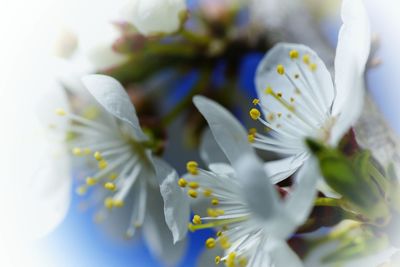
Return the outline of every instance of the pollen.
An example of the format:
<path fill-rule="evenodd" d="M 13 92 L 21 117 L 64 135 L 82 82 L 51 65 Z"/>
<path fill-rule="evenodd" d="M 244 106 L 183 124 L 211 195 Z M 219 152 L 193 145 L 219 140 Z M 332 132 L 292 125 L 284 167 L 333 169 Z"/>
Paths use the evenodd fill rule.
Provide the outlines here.
<path fill-rule="evenodd" d="M 278 74 L 283 75 L 285 74 L 285 69 L 283 65 L 281 64 L 279 64 L 276 69 L 278 73 Z"/>
<path fill-rule="evenodd" d="M 259 110 L 255 108 L 251 109 L 249 113 L 251 118 L 254 120 L 257 120 L 260 116 L 261 115 Z"/>
<path fill-rule="evenodd" d="M 112 198 L 111 197 L 107 197 L 104 201 L 104 206 L 109 209 L 110 209 L 114 206 L 114 202 Z"/>
<path fill-rule="evenodd" d="M 193 175 L 197 175 L 198 173 L 198 163 L 194 161 L 189 161 L 186 165 L 187 170 L 189 173 Z"/>
<path fill-rule="evenodd" d="M 59 116 L 65 116 L 66 115 L 66 111 L 65 110 L 61 108 L 57 108 L 55 111 L 55 113 Z"/>
<path fill-rule="evenodd" d="M 97 161 L 101 161 L 103 158 L 100 152 L 98 151 L 96 151 L 93 156 L 94 156 L 94 157 Z"/>
<path fill-rule="evenodd" d="M 192 181 L 193 182 L 189 182 L 188 185 L 190 188 L 195 189 L 199 188 L 199 183 Z"/>
<path fill-rule="evenodd" d="M 311 71 L 313 71 L 313 72 L 317 70 L 317 64 L 313 63 L 309 65 Z"/>
<path fill-rule="evenodd" d="M 215 198 L 211 200 L 211 204 L 215 206 L 219 204 L 219 200 Z"/>
<path fill-rule="evenodd" d="M 86 180 L 86 184 L 90 186 L 92 186 L 96 184 L 97 182 L 97 180 L 95 178 L 91 177 L 87 177 Z"/>
<path fill-rule="evenodd" d="M 194 225 L 198 225 L 202 223 L 201 218 L 199 215 L 194 215 L 193 219 L 192 220 L 192 221 Z"/>
<path fill-rule="evenodd" d="M 114 206 L 118 208 L 119 208 L 123 207 L 125 203 L 124 202 L 123 200 L 114 200 L 113 202 L 113 206 Z"/>
<path fill-rule="evenodd" d="M 205 243 L 206 247 L 206 248 L 211 249 L 215 247 L 216 243 L 215 239 L 213 238 L 208 238 Z"/>
<path fill-rule="evenodd" d="M 82 149 L 78 147 L 76 147 L 72 149 L 72 154 L 76 156 L 81 156 L 82 154 Z"/>
<path fill-rule="evenodd" d="M 105 169 L 105 167 L 106 169 L 108 165 L 107 161 L 103 160 L 100 160 L 98 163 L 98 168 L 101 170 Z"/>
<path fill-rule="evenodd" d="M 104 184 L 104 188 L 108 190 L 113 191 L 116 189 L 116 185 L 114 183 L 108 182 Z"/>
<path fill-rule="evenodd" d="M 310 64 L 310 55 L 309 54 L 305 54 L 303 57 L 303 62 L 308 65 Z"/>
<path fill-rule="evenodd" d="M 178 185 L 183 188 L 186 187 L 187 183 L 187 182 L 184 178 L 180 178 L 178 181 Z"/>
<path fill-rule="evenodd" d="M 252 103 L 254 104 L 252 105 L 256 105 L 259 104 L 260 100 L 256 98 L 254 99 L 253 99 Z"/>
<path fill-rule="evenodd" d="M 290 58 L 293 59 L 297 59 L 299 56 L 299 52 L 296 50 L 291 50 L 289 53 Z"/>
<path fill-rule="evenodd" d="M 250 143 L 254 143 L 255 141 L 255 135 L 253 134 L 248 134 L 248 142 Z"/>
<path fill-rule="evenodd" d="M 193 198 L 197 198 L 198 194 L 197 191 L 196 191 L 192 189 L 191 189 L 189 190 L 188 191 L 188 195 Z"/>
<path fill-rule="evenodd" d="M 206 197 L 210 197 L 212 194 L 212 190 L 210 189 L 206 189 L 203 191 L 203 195 Z"/>

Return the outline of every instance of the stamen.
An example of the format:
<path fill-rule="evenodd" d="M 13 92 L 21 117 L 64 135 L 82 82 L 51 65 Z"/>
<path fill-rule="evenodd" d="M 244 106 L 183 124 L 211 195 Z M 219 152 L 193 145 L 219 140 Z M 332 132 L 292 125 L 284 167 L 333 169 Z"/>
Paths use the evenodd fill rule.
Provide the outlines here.
<path fill-rule="evenodd" d="M 192 220 L 193 224 L 198 225 L 200 225 L 202 223 L 201 218 L 199 215 L 194 215 L 193 219 Z"/>
<path fill-rule="evenodd" d="M 108 209 L 112 209 L 114 202 L 112 198 L 111 197 L 107 197 L 104 201 L 104 206 Z"/>
<path fill-rule="evenodd" d="M 216 206 L 217 205 L 219 204 L 219 200 L 215 198 L 211 200 L 212 205 Z"/>
<path fill-rule="evenodd" d="M 198 163 L 194 161 L 189 161 L 186 166 L 188 172 L 193 175 L 197 175 L 198 173 Z"/>
<path fill-rule="evenodd" d="M 97 179 L 96 179 L 92 177 L 87 177 L 86 179 L 86 183 L 88 186 L 92 186 L 96 184 L 97 183 Z"/>
<path fill-rule="evenodd" d="M 206 247 L 207 249 L 211 249 L 215 247 L 216 243 L 215 239 L 213 238 L 208 238 L 206 241 Z"/>
<path fill-rule="evenodd" d="M 72 149 L 72 154 L 76 156 L 82 156 L 82 149 L 78 147 L 76 147 Z"/>
<path fill-rule="evenodd" d="M 178 181 L 178 185 L 183 188 L 186 187 L 187 183 L 187 182 L 184 178 L 180 178 Z"/>
<path fill-rule="evenodd" d="M 94 158 L 98 161 L 102 160 L 103 158 L 100 152 L 98 151 L 96 151 L 93 156 L 94 156 Z"/>
<path fill-rule="evenodd" d="M 277 69 L 278 74 L 283 75 L 285 74 L 285 69 L 283 65 L 280 64 L 278 65 L 276 71 Z"/>
<path fill-rule="evenodd" d="M 291 50 L 289 53 L 290 58 L 293 59 L 297 59 L 299 56 L 299 52 L 296 50 Z"/>
<path fill-rule="evenodd" d="M 194 189 L 198 189 L 199 187 L 199 183 L 192 181 L 193 182 L 189 182 L 188 185 L 190 188 Z"/>
<path fill-rule="evenodd" d="M 191 189 L 189 190 L 188 191 L 188 195 L 193 198 L 197 198 L 198 194 L 197 191 L 196 191 L 192 189 Z"/>
<path fill-rule="evenodd" d="M 252 105 L 257 105 L 260 101 L 260 100 L 256 98 L 254 99 L 253 99 L 252 103 L 254 104 Z"/>
<path fill-rule="evenodd" d="M 309 54 L 305 54 L 303 57 L 303 62 L 308 65 L 310 64 L 310 55 Z"/>
<path fill-rule="evenodd" d="M 104 184 L 104 188 L 111 191 L 115 191 L 116 189 L 116 185 L 114 183 L 108 182 Z"/>
<path fill-rule="evenodd" d="M 221 257 L 220 256 L 216 256 L 215 259 L 215 264 L 218 265 L 221 261 Z"/>
<path fill-rule="evenodd" d="M 203 193 L 204 196 L 206 197 L 210 197 L 212 194 L 212 190 L 210 189 L 205 189 Z"/>
<path fill-rule="evenodd" d="M 249 113 L 251 118 L 254 120 L 257 120 L 260 116 L 261 115 L 259 110 L 255 108 L 252 108 Z"/>
<path fill-rule="evenodd" d="M 107 161 L 103 160 L 100 160 L 98 163 L 98 168 L 101 170 L 105 169 L 105 167 L 106 169 L 108 165 Z"/>

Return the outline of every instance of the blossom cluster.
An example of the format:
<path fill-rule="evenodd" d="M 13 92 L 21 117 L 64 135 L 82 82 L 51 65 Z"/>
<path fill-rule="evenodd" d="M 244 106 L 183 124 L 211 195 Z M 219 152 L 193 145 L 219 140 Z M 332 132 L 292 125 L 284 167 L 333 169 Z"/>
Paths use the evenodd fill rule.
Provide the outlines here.
<path fill-rule="evenodd" d="M 321 266 L 325 264 L 350 262 L 355 259 L 397 247 L 400 241 L 396 236 L 396 223 L 400 218 L 400 186 L 394 163 L 380 161 L 369 148 L 360 144 L 356 125 L 363 113 L 366 94 L 364 76 L 370 55 L 371 37 L 367 13 L 362 0 L 342 0 L 342 21 L 332 71 L 313 49 L 301 44 L 274 42 L 265 34 L 260 37 L 243 38 L 242 34 L 251 28 L 257 32 L 263 31 L 253 21 L 246 23 L 236 21 L 247 5 L 254 9 L 259 3 L 250 4 L 245 1 L 205 1 L 197 15 L 201 17 L 195 26 L 185 26 L 192 16 L 183 0 L 137 1 L 124 8 L 124 22 L 117 25 L 122 35 L 111 48 L 123 60 L 114 65 L 64 83 L 64 102 L 51 105 L 58 118 L 50 123 L 52 130 L 62 135 L 73 158 L 71 168 L 78 178 L 76 192 L 80 195 L 91 195 L 87 202 L 98 210 L 96 220 L 105 224 L 113 232 L 131 239 L 140 230 L 152 253 L 166 264 L 174 264 L 181 258 L 187 243 L 187 233 L 210 229 L 214 232 L 205 242 L 206 250 L 199 265 L 211 266 L 215 263 L 229 267 L 294 266 Z M 238 83 L 236 75 L 240 71 L 235 64 L 251 51 L 267 52 L 258 65 L 254 79 L 257 97 L 248 101 L 247 119 L 239 121 L 231 112 L 238 100 L 231 100 L 233 86 Z M 182 99 L 167 113 L 162 103 L 165 94 L 147 89 L 170 83 L 160 72 L 173 69 L 171 76 L 180 78 L 192 69 L 196 68 L 196 81 L 189 94 Z M 192 145 L 198 143 L 201 162 L 187 159 L 186 173 L 180 173 L 172 166 L 183 159 L 177 154 L 172 162 L 164 153 L 174 141 L 176 132 L 186 132 Z M 222 60 L 226 66 L 222 86 L 213 81 L 212 72 Z M 335 242 L 337 249 L 315 253 L 319 248 Z M 189 112 L 182 125 L 176 123 L 184 112 Z M 275 156 L 274 160 L 266 159 L 265 154 Z M 218 34 L 224 38 L 209 37 Z M 230 29 L 233 23 L 236 31 Z"/>

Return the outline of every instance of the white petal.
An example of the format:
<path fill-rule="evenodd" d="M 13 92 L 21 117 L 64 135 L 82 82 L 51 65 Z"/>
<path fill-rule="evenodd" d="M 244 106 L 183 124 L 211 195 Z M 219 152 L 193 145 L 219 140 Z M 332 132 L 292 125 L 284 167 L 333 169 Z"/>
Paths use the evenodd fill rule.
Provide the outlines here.
<path fill-rule="evenodd" d="M 202 136 L 200 145 L 199 150 L 201 158 L 206 165 L 208 166 L 213 163 L 224 163 L 228 162 L 228 161 L 224 153 L 219 146 L 216 141 L 210 129 L 209 128 L 204 131 Z"/>
<path fill-rule="evenodd" d="M 318 179 L 321 179 L 318 163 L 314 157 L 310 157 L 304 164 L 300 169 L 295 178 L 296 183 L 293 191 L 288 197 L 285 203 L 285 212 L 287 213 L 288 217 L 292 219 L 295 224 L 299 225 L 303 223 L 306 219 L 312 209 L 314 200 L 316 195 L 316 184 Z"/>
<path fill-rule="evenodd" d="M 174 266 L 182 257 L 186 247 L 186 240 L 180 241 L 174 245 L 172 235 L 165 221 L 163 213 L 163 202 L 158 189 L 149 186 L 147 212 L 145 221 L 143 228 L 144 239 L 150 250 L 159 260 L 164 262 L 168 266 Z"/>
<path fill-rule="evenodd" d="M 272 262 L 274 267 L 288 267 L 286 266 L 295 267 L 302 267 L 303 265 L 301 261 L 297 255 L 295 253 L 288 245 L 285 241 L 271 241 L 275 244 L 271 245 L 274 247 L 270 250 L 270 254 L 272 258 Z"/>
<path fill-rule="evenodd" d="M 235 162 L 244 154 L 254 153 L 248 141 L 247 134 L 244 128 L 237 119 L 232 116 L 225 108 L 213 101 L 202 96 L 194 96 L 193 101 L 197 108 L 207 121 L 216 141 L 229 160 L 232 164 Z"/>
<path fill-rule="evenodd" d="M 334 96 L 334 89 L 331 77 L 325 65 L 315 52 L 306 46 L 294 44 L 280 43 L 271 49 L 260 63 L 257 69 L 255 81 L 258 95 L 260 102 L 260 108 L 264 114 L 267 121 L 275 127 L 275 131 L 284 137 L 291 139 L 297 139 L 305 137 L 316 137 L 319 125 L 323 124 L 330 109 Z M 313 72 L 310 66 L 303 61 L 304 55 L 308 55 L 310 63 L 315 64 L 316 68 Z M 282 92 L 282 96 L 278 99 L 265 91 L 270 88 L 277 94 Z M 280 75 L 277 71 L 278 64 L 284 66 L 284 74 Z M 298 51 L 298 58 L 290 58 L 290 51 Z M 288 106 L 293 106 L 295 112 L 289 109 Z M 282 116 L 276 116 L 279 112 Z M 282 105 L 282 101 L 287 103 Z M 280 127 L 276 127 L 279 123 Z"/>
<path fill-rule="evenodd" d="M 209 165 L 209 169 L 213 172 L 217 174 L 225 175 L 229 176 L 233 176 L 235 174 L 235 170 L 229 165 L 224 163 L 214 163 Z"/>
<path fill-rule="evenodd" d="M 129 5 L 122 11 L 122 14 L 125 19 L 130 22 L 143 34 L 148 35 L 162 33 L 172 33 L 178 30 L 181 24 L 180 13 L 184 11 L 186 8 L 185 0 L 136 0 L 130 1 Z"/>
<path fill-rule="evenodd" d="M 221 248 L 217 247 L 213 249 L 206 249 L 202 251 L 200 256 L 197 262 L 196 266 L 199 267 L 209 267 L 215 265 L 215 257 L 218 256 L 224 255 L 224 251 Z"/>
<path fill-rule="evenodd" d="M 134 136 L 137 140 L 142 141 L 147 139 L 140 127 L 139 123 L 134 106 L 131 102 L 130 98 L 123 87 L 118 81 L 111 77 L 103 75 L 99 75 L 87 75 L 82 78 L 83 83 L 96 100 L 110 113 L 119 119 L 129 124 L 132 128 Z"/>
<path fill-rule="evenodd" d="M 52 148 L 48 152 L 49 154 L 47 159 L 42 161 L 38 168 L 29 181 L 31 183 L 24 194 L 25 203 L 24 212 L 21 219 L 26 222 L 29 222 L 29 232 L 25 233 L 31 238 L 40 238 L 51 232 L 65 217 L 69 207 L 71 196 L 72 179 L 69 170 L 70 167 L 68 155 L 66 152 L 66 148 L 62 145 L 53 144 Z"/>
<path fill-rule="evenodd" d="M 334 115 L 340 115 L 337 130 L 336 128 L 332 143 L 334 143 L 350 128 L 360 115 L 362 109 L 364 97 L 364 74 L 366 62 L 369 57 L 371 37 L 368 16 L 362 0 L 344 0 L 342 6 L 342 16 L 343 24 L 339 36 L 335 60 L 335 82 L 337 93 L 332 111 Z"/>
<path fill-rule="evenodd" d="M 278 204 L 278 195 L 271 182 L 266 177 L 267 175 L 264 170 L 262 164 L 254 154 L 244 154 L 233 167 L 235 168 L 239 180 L 242 186 L 244 197 L 250 210 L 254 213 L 255 217 L 264 220 L 269 220 L 274 217 L 279 209 Z"/>
<path fill-rule="evenodd" d="M 302 165 L 304 161 L 304 157 L 294 156 L 290 157 L 288 157 L 283 159 L 266 162 L 264 165 L 264 170 L 268 173 L 273 184 L 279 183 L 280 182 L 287 178 L 297 171 L 298 168 Z"/>
<path fill-rule="evenodd" d="M 162 160 L 155 158 L 157 173 L 160 183 L 160 191 L 164 201 L 164 208 L 165 220 L 169 228 L 172 233 L 174 243 L 181 240 L 186 236 L 187 230 L 187 225 L 189 221 L 190 213 L 189 200 L 185 193 L 177 184 L 178 180 L 178 175 L 175 170 L 170 167 L 166 164 L 161 164 Z M 164 165 L 164 168 L 160 167 L 160 165 Z"/>

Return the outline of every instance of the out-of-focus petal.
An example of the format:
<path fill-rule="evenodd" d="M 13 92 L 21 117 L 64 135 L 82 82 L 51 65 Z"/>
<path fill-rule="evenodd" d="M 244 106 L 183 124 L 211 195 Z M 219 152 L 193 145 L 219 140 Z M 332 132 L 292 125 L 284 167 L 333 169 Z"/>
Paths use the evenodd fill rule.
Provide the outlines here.
<path fill-rule="evenodd" d="M 208 166 L 213 163 L 224 163 L 228 162 L 228 161 L 224 153 L 219 146 L 216 141 L 210 129 L 206 129 L 203 134 L 202 136 L 200 145 L 199 150 L 200 155 L 204 163 Z"/>

